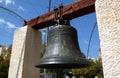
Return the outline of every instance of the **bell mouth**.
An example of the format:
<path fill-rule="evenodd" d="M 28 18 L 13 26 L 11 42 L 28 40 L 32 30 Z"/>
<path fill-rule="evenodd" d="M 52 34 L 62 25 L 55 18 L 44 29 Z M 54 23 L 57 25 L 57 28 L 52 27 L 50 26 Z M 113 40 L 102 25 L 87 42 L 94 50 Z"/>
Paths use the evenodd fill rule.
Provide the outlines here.
<path fill-rule="evenodd" d="M 40 60 L 39 64 L 34 67 L 40 68 L 53 69 L 64 69 L 77 68 L 89 67 L 90 66 L 90 62 L 85 58 L 75 58 L 71 57 L 73 58 L 67 57 L 69 58 L 65 57 L 46 57 L 48 58 L 44 58 Z"/>

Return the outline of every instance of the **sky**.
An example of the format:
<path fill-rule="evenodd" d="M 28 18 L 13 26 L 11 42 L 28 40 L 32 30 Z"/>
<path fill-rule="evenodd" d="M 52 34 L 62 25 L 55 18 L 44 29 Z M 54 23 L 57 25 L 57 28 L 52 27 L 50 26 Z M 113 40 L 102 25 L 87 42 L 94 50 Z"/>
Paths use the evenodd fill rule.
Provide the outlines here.
<path fill-rule="evenodd" d="M 25 19 L 27 21 L 38 16 L 44 14 L 48 12 L 48 8 L 49 0 L 0 0 L 0 45 L 3 45 L 8 46 L 13 43 L 14 31 L 19 28 L 23 26 L 24 22 Z M 74 19 L 70 22 L 73 27 L 77 29 L 78 36 L 78 40 L 81 51 L 86 55 L 87 55 L 88 45 L 90 38 L 91 32 L 95 23 L 96 23 L 96 13 L 94 12 Z M 89 53 L 88 57 L 97 58 L 99 55 L 100 42 L 99 38 L 98 27 L 97 24 L 92 35 L 92 39 L 91 40 L 89 49 Z M 62 2 L 63 6 L 64 6 L 72 3 L 78 1 L 76 0 L 52 0 L 51 5 L 51 9 L 52 11 L 54 7 L 59 7 L 59 6 Z M 6 8 L 10 10 L 11 11 L 9 11 L 3 8 Z M 44 38 L 44 33 L 42 33 L 42 34 Z M 11 12 L 12 11 L 14 12 Z M 17 14 L 19 15 L 16 15 Z"/>

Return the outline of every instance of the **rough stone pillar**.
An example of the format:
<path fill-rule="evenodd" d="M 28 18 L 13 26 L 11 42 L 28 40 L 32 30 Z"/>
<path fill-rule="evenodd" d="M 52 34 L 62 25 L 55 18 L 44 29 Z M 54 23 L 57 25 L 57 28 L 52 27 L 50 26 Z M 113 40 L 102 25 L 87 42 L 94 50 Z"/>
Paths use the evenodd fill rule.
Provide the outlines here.
<path fill-rule="evenodd" d="M 41 37 L 41 33 L 38 31 L 33 29 L 33 28 L 26 26 L 24 27 L 22 27 L 18 29 L 15 31 L 13 44 L 11 58 L 10 63 L 9 74 L 8 78 L 40 78 L 39 69 L 34 67 L 35 65 L 39 60 L 40 56 L 41 44 L 42 44 Z"/>
<path fill-rule="evenodd" d="M 104 78 L 120 78 L 120 0 L 96 0 L 96 5 L 95 3 L 97 18 L 98 26 L 99 30 L 100 42 L 101 47 L 102 59 L 103 64 Z"/>

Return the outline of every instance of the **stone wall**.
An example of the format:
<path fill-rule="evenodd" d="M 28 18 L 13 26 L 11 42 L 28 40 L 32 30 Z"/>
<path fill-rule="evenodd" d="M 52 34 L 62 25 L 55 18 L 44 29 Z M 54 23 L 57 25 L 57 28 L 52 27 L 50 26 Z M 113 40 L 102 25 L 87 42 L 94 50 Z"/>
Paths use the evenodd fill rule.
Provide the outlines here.
<path fill-rule="evenodd" d="M 99 31 L 100 41 L 101 48 L 102 60 L 103 64 L 104 78 L 120 78 L 120 0 L 96 0 L 96 6 L 95 4 L 96 9 L 97 19 Z"/>

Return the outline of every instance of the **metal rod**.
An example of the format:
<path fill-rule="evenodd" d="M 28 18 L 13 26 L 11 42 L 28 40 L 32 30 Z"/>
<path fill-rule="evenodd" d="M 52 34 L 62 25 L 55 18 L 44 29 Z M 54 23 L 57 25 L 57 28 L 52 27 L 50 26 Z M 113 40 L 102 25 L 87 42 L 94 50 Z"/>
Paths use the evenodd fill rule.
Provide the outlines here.
<path fill-rule="evenodd" d="M 10 12 L 14 14 L 23 20 L 25 24 L 27 22 L 24 18 L 15 12 L 9 9 L 2 6 L 0 6 L 0 8 L 1 8 Z"/>
<path fill-rule="evenodd" d="M 51 6 L 51 0 L 49 0 L 49 3 L 48 12 L 50 12 Z"/>
<path fill-rule="evenodd" d="M 47 27 L 46 30 L 46 46 L 48 42 L 48 35 L 49 27 Z M 50 12 L 51 6 L 51 0 L 49 0 L 48 12 Z"/>
<path fill-rule="evenodd" d="M 93 34 L 95 28 L 97 24 L 97 22 L 95 22 L 95 23 L 90 34 L 89 42 L 88 44 L 87 55 L 87 59 L 89 55 L 89 53 L 90 45 Z"/>

